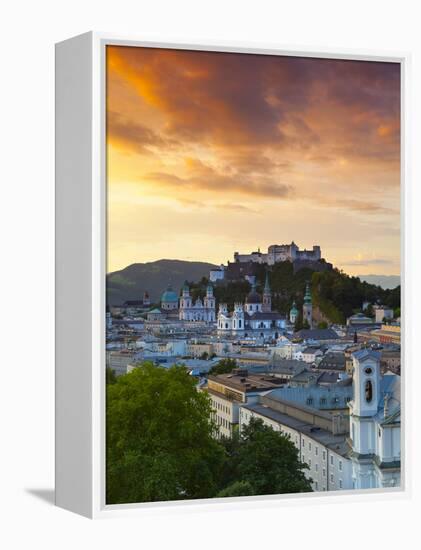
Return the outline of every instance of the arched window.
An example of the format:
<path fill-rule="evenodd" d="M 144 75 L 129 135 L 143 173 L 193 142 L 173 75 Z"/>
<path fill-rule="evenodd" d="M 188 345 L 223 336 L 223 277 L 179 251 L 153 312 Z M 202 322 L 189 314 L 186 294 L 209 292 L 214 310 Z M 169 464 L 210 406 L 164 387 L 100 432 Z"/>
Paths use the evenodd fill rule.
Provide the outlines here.
<path fill-rule="evenodd" d="M 367 380 L 365 384 L 365 399 L 367 403 L 370 403 L 372 401 L 373 395 L 373 388 L 371 380 Z"/>

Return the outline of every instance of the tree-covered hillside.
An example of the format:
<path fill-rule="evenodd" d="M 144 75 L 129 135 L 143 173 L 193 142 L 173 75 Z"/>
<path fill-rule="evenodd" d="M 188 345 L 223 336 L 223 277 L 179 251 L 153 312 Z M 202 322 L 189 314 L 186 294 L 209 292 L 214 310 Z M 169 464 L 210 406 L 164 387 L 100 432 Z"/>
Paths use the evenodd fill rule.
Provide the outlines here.
<path fill-rule="evenodd" d="M 170 283 L 177 294 L 186 279 L 199 280 L 203 277 L 208 277 L 210 269 L 216 266 L 211 263 L 161 259 L 157 261 L 145 263 L 135 263 L 119 271 L 114 272 L 107 275 L 107 303 L 111 305 L 123 304 L 127 300 L 141 300 L 145 291 L 148 291 L 151 299 L 154 302 L 158 301 L 163 291 L 164 291 Z"/>
<path fill-rule="evenodd" d="M 297 307 L 301 312 L 306 283 L 311 282 L 314 310 L 319 313 L 319 317 L 334 323 L 344 323 L 347 317 L 360 310 L 363 302 L 378 303 L 392 307 L 396 312 L 400 306 L 400 286 L 393 289 L 386 289 L 363 281 L 358 277 L 349 276 L 338 269 L 316 272 L 305 267 L 294 274 L 293 265 L 289 262 L 283 262 L 269 267 L 269 278 L 272 294 L 272 308 L 287 315 L 295 299 Z M 131 299 L 141 299 L 145 289 L 149 292 L 152 302 L 157 302 L 170 282 L 177 293 L 187 279 L 193 298 L 204 297 L 208 280 L 209 270 L 216 266 L 208 263 L 171 260 L 161 260 L 143 264 L 133 264 L 120 271 L 107 275 L 107 299 L 109 304 L 119 304 Z M 224 302 L 231 308 L 235 302 L 243 302 L 251 288 L 247 280 L 217 283 L 214 289 L 217 304 Z M 256 278 L 258 292 L 263 292 L 267 266 L 259 264 Z"/>
<path fill-rule="evenodd" d="M 295 299 L 299 311 L 302 307 L 306 283 L 310 282 L 311 286 L 314 307 L 319 309 L 322 315 L 329 321 L 335 323 L 344 323 L 347 318 L 355 312 L 361 310 L 363 302 L 378 303 L 389 306 L 396 310 L 400 307 L 400 285 L 394 289 L 384 289 L 379 286 L 363 282 L 357 277 L 350 276 L 337 269 L 320 272 L 315 272 L 309 269 L 302 269 L 294 274 L 293 265 L 289 262 L 283 262 L 270 267 L 269 274 L 269 280 L 272 293 L 272 308 L 287 315 Z M 236 301 L 243 302 L 251 288 L 249 283 L 245 281 L 239 281 L 216 286 L 215 294 L 218 303 L 226 302 L 231 308 Z M 208 279 L 204 278 L 200 281 L 191 285 L 193 297 L 204 296 Z M 259 266 L 259 271 L 257 275 L 257 290 L 262 294 L 266 273 L 265 266 Z"/>

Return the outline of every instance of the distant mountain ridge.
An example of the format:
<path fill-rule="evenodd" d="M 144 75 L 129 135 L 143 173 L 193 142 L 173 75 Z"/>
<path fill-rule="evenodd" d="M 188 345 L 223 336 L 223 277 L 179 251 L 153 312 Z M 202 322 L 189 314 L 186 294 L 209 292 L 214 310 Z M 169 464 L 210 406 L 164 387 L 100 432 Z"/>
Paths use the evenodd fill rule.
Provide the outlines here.
<path fill-rule="evenodd" d="M 371 274 L 367 275 L 357 275 L 362 281 L 382 287 L 384 289 L 393 289 L 400 285 L 400 276 L 396 275 L 380 275 Z"/>
<path fill-rule="evenodd" d="M 197 281 L 204 277 L 209 277 L 209 270 L 217 266 L 211 263 L 190 261 L 165 259 L 144 263 L 134 263 L 121 270 L 113 272 L 108 274 L 106 279 L 107 287 L 107 303 L 113 305 L 121 304 L 128 300 L 138 300 L 142 299 L 144 291 L 148 291 L 152 302 L 158 302 L 163 291 L 171 284 L 174 290 L 178 292 L 186 280 L 191 281 Z"/>

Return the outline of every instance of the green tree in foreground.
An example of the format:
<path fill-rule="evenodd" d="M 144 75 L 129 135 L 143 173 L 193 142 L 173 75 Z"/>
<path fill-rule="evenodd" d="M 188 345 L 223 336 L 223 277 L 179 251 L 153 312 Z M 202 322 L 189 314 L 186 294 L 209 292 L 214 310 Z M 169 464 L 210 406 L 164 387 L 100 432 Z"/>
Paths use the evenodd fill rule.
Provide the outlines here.
<path fill-rule="evenodd" d="M 238 496 L 241 490 L 245 491 L 252 487 L 250 494 L 257 495 L 308 492 L 312 491 L 310 480 L 307 479 L 304 472 L 309 467 L 300 461 L 297 449 L 288 437 L 263 424 L 262 420 L 252 419 L 248 425 L 244 428 L 240 437 L 235 441 L 225 442 L 227 453 L 227 460 L 230 465 L 229 476 L 233 477 L 232 483 L 220 492 L 218 496 Z M 238 479 L 243 484 L 238 486 Z"/>
<path fill-rule="evenodd" d="M 106 384 L 112 384 L 116 383 L 117 379 L 116 375 L 114 370 L 109 367 L 107 367 L 106 370 Z"/>
<path fill-rule="evenodd" d="M 227 359 L 222 359 L 215 365 L 210 369 L 209 374 L 213 375 L 226 374 L 232 372 L 233 369 L 237 367 L 237 364 L 235 360 L 230 358 L 225 358 Z"/>
<path fill-rule="evenodd" d="M 149 362 L 145 362 L 129 374 L 119 377 L 115 383 L 107 385 L 107 420 L 106 427 L 107 449 L 107 468 L 106 491 L 108 504 L 202 498 L 215 496 L 220 487 L 219 481 L 224 455 L 223 447 L 214 438 L 215 426 L 210 422 L 211 408 L 209 396 L 196 390 L 195 381 L 182 366 L 175 366 L 168 369 L 157 367 Z"/>
<path fill-rule="evenodd" d="M 219 497 L 226 497 L 247 496 L 251 496 L 256 494 L 252 485 L 247 481 L 236 481 L 224 489 L 219 492 L 216 496 Z"/>

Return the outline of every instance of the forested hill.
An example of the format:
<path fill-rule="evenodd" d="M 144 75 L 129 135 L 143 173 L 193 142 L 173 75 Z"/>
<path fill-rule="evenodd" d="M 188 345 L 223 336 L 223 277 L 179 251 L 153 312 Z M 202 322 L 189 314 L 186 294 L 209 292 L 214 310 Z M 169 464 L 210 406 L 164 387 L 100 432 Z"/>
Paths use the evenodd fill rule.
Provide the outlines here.
<path fill-rule="evenodd" d="M 386 305 L 396 310 L 400 307 L 400 285 L 393 289 L 384 289 L 379 286 L 362 281 L 357 277 L 352 277 L 336 269 L 320 272 L 315 272 L 306 268 L 294 273 L 291 262 L 283 262 L 269 267 L 269 278 L 272 294 L 272 307 L 287 315 L 295 299 L 297 307 L 301 311 L 306 282 L 311 283 L 314 308 L 319 310 L 322 318 L 334 323 L 344 323 L 347 317 L 360 310 L 364 301 Z M 158 302 L 161 294 L 170 282 L 177 294 L 186 280 L 190 283 L 193 298 L 203 297 L 208 282 L 209 270 L 216 266 L 210 263 L 173 260 L 160 260 L 155 262 L 133 264 L 120 271 L 107 275 L 107 300 L 109 304 L 120 304 L 128 300 L 141 299 L 145 290 L 149 292 L 152 302 Z M 251 287 L 246 280 L 215 285 L 215 295 L 218 303 L 225 302 L 232 306 L 237 300 L 243 303 Z M 257 282 L 257 290 L 262 294 L 266 272 L 262 264 L 258 267 Z"/>
<path fill-rule="evenodd" d="M 158 301 L 162 293 L 167 287 L 170 282 L 174 290 L 178 293 L 185 280 L 199 281 L 203 277 L 209 277 L 209 270 L 216 266 L 210 263 L 163 259 L 157 261 L 145 263 L 137 263 L 130 265 L 119 271 L 113 272 L 107 275 L 107 303 L 115 305 L 123 303 L 127 300 L 138 300 L 142 299 L 144 291 L 148 291 L 152 301 Z"/>
<path fill-rule="evenodd" d="M 396 310 L 400 307 L 400 286 L 393 289 L 384 289 L 379 286 L 363 282 L 357 277 L 352 277 L 336 269 L 320 272 L 315 272 L 309 269 L 302 269 L 294 274 L 291 262 L 283 262 L 270 267 L 269 278 L 272 294 L 272 307 L 284 314 L 288 314 L 294 300 L 300 312 L 302 305 L 307 280 L 311 285 L 314 307 L 320 310 L 321 316 L 334 323 L 344 323 L 347 317 L 360 310 L 364 301 L 386 305 Z M 216 286 L 215 293 L 218 302 L 226 302 L 231 306 L 237 301 L 243 301 L 250 289 L 249 283 L 243 281 L 230 283 L 223 286 Z M 265 266 L 260 266 L 257 278 L 257 290 L 262 294 L 265 278 Z M 204 295 L 205 289 L 205 282 L 203 281 L 194 285 L 192 289 L 193 296 Z"/>

